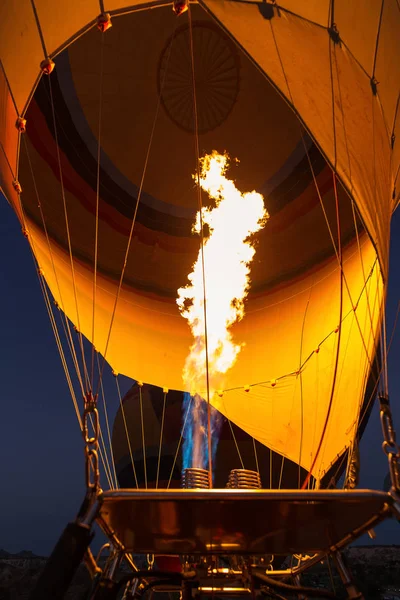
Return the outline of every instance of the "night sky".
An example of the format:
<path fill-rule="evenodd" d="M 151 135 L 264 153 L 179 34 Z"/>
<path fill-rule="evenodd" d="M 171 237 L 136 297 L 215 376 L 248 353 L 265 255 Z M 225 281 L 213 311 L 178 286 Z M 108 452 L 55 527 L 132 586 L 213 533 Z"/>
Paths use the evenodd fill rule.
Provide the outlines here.
<path fill-rule="evenodd" d="M 10 552 L 17 552 L 25 548 L 43 556 L 49 553 L 66 523 L 74 517 L 84 495 L 83 456 L 83 444 L 72 404 L 27 241 L 22 235 L 19 224 L 11 208 L 0 194 L 0 313 L 1 317 L 0 370 L 0 388 L 2 412 L 0 422 L 0 475 L 1 485 L 0 508 L 0 547 Z M 381 489 L 387 470 L 387 460 L 381 449 L 381 434 L 378 411 L 375 406 L 361 445 L 361 487 Z M 400 293 L 400 210 L 393 218 L 390 280 L 387 311 L 388 333 L 390 338 Z M 400 440 L 400 323 L 393 342 L 389 360 L 389 381 L 394 418 Z M 377 527 L 377 544 L 399 543 L 400 527 L 394 520 Z M 108 395 L 111 420 L 114 416 L 117 408 L 117 399 L 114 390 Z M 130 381 L 122 377 L 122 392 L 129 388 Z"/>

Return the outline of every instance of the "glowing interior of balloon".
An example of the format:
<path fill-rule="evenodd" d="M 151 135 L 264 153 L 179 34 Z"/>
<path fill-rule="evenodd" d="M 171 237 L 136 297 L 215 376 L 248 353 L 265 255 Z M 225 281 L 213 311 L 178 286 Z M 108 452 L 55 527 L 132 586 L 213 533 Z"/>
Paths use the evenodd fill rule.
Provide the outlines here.
<path fill-rule="evenodd" d="M 242 345 L 235 343 L 229 329 L 232 324 L 244 317 L 244 301 L 250 288 L 250 265 L 255 253 L 251 235 L 260 230 L 265 224 L 269 216 L 264 206 L 263 196 L 255 191 L 243 194 L 236 187 L 234 182 L 226 177 L 226 171 L 228 167 L 228 156 L 215 152 L 205 156 L 200 161 L 199 185 L 215 202 L 215 207 L 203 207 L 197 213 L 194 231 L 199 234 L 203 225 L 203 240 L 193 270 L 188 277 L 190 283 L 185 287 L 179 289 L 177 302 L 182 315 L 189 323 L 194 339 L 185 363 L 183 374 L 184 387 L 192 394 L 204 394 L 207 366 L 206 349 L 208 353 L 208 374 L 210 381 L 210 397 L 223 385 L 223 376 L 236 361 Z M 204 230 L 205 225 L 209 226 L 207 234 Z M 203 309 L 206 300 L 206 311 Z"/>

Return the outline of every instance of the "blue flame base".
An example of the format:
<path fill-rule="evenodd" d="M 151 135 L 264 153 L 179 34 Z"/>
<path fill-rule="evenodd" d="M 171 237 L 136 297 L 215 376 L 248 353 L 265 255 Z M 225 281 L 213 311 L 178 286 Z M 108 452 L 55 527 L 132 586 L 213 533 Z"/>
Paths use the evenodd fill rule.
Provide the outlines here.
<path fill-rule="evenodd" d="M 192 396 L 188 393 L 185 393 L 183 403 L 183 424 L 182 428 L 183 446 L 183 469 L 188 468 L 197 468 L 208 469 L 208 422 L 207 413 L 208 405 L 206 401 L 198 395 Z M 223 416 L 219 411 L 210 406 L 211 443 L 212 461 L 214 465 L 219 438 L 223 422 Z"/>

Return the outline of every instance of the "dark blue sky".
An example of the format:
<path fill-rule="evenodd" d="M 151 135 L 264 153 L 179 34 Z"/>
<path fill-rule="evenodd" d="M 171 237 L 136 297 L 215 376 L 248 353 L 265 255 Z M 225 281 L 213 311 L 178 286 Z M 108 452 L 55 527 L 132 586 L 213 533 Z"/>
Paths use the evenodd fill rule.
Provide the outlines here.
<path fill-rule="evenodd" d="M 67 521 L 73 518 L 83 497 L 84 489 L 83 466 L 83 446 L 75 415 L 28 245 L 12 210 L 0 193 L 0 312 L 1 318 L 0 367 L 0 388 L 2 412 L 0 422 L 0 478 L 1 484 L 0 507 L 0 547 L 12 552 L 28 549 L 40 554 L 48 554 Z M 381 449 L 381 435 L 378 411 L 375 407 L 361 445 L 361 486 L 381 489 L 387 470 L 387 461 Z M 400 214 L 398 210 L 393 220 L 390 282 L 387 312 L 389 335 L 391 331 L 400 294 Z M 389 363 L 390 389 L 395 422 L 400 433 L 400 323 L 391 352 Z M 377 528 L 378 537 L 375 543 L 399 543 L 400 526 L 393 520 Z M 116 409 L 116 393 L 108 394 L 112 417 Z M 123 383 L 124 390 L 130 385 L 126 379 Z"/>

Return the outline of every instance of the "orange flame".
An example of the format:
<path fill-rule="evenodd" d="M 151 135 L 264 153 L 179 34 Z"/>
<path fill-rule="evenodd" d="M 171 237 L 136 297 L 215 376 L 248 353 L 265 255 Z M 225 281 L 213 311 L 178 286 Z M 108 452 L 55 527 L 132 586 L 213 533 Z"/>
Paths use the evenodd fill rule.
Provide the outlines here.
<path fill-rule="evenodd" d="M 263 196 L 255 191 L 243 194 L 237 189 L 233 181 L 226 178 L 225 174 L 228 167 L 228 156 L 215 152 L 200 159 L 200 185 L 215 201 L 214 208 L 202 207 L 203 232 L 206 224 L 209 231 L 204 238 L 203 249 L 205 280 L 208 358 L 210 387 L 210 396 L 223 385 L 223 375 L 235 362 L 242 346 L 234 342 L 229 329 L 233 323 L 242 319 L 245 312 L 244 302 L 250 287 L 250 264 L 256 252 L 250 236 L 262 228 L 269 217 L 264 207 Z M 182 314 L 187 320 L 191 328 L 194 340 L 184 366 L 183 378 L 186 389 L 193 395 L 197 393 L 205 398 L 206 362 L 206 347 L 202 253 L 200 248 L 198 257 L 188 278 L 190 283 L 185 287 L 179 289 L 177 303 Z M 200 210 L 197 214 L 194 231 L 200 233 Z"/>

